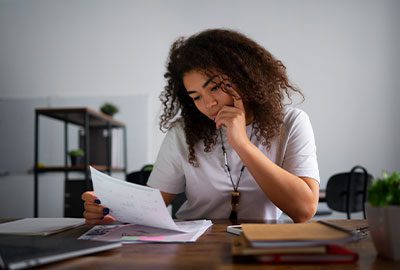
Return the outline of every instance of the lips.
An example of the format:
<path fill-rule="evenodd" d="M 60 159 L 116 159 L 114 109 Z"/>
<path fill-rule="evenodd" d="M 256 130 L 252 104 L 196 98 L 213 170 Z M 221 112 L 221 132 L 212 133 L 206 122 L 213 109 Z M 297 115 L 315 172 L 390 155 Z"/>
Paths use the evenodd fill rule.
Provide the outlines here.
<path fill-rule="evenodd" d="M 213 120 L 214 121 L 220 110 L 221 109 L 217 110 L 216 112 L 209 115 L 209 118 Z"/>

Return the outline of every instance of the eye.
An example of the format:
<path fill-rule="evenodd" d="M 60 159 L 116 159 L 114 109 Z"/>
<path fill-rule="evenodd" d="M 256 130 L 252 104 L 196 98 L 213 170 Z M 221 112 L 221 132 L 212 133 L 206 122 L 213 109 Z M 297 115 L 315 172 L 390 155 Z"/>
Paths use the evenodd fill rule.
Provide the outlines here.
<path fill-rule="evenodd" d="M 197 96 L 192 98 L 195 102 L 196 101 L 200 99 L 200 96 Z"/>
<path fill-rule="evenodd" d="M 222 84 L 222 82 L 219 83 L 215 85 L 215 86 L 211 88 L 211 92 L 215 92 L 215 91 L 219 90 Z"/>

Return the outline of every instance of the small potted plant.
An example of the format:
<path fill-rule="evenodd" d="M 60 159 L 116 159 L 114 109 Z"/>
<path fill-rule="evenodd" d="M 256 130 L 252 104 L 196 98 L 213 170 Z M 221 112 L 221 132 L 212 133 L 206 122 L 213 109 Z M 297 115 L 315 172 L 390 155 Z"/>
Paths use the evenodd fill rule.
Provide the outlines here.
<path fill-rule="evenodd" d="M 391 174 L 384 173 L 382 179 L 376 179 L 368 189 L 368 202 L 366 205 L 366 211 L 369 230 L 377 252 L 385 257 L 395 260 L 400 260 L 400 178 L 400 172 L 394 172 Z"/>
<path fill-rule="evenodd" d="M 82 149 L 78 148 L 79 149 L 74 149 L 68 152 L 68 154 L 70 157 L 71 165 L 73 166 L 83 164 L 84 151 Z"/>
<path fill-rule="evenodd" d="M 119 112 L 119 110 L 117 106 L 111 103 L 107 102 L 103 104 L 100 108 L 101 112 L 103 112 L 103 113 L 108 115 L 112 117 L 112 116 L 118 112 Z"/>

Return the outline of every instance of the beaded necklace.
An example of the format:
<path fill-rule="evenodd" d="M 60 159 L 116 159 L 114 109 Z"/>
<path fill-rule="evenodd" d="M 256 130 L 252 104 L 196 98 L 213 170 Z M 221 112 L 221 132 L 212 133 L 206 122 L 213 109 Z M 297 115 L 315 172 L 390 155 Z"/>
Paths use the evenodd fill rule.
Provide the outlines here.
<path fill-rule="evenodd" d="M 231 212 L 229 218 L 232 222 L 237 220 L 237 208 L 239 204 L 240 196 L 240 192 L 238 189 L 240 182 L 242 174 L 245 168 L 245 166 L 243 163 L 236 185 L 234 182 L 232 177 L 230 168 L 228 162 L 227 155 L 223 141 L 222 132 L 220 128 L 219 130 L 221 141 L 222 146 L 221 147 L 223 152 L 224 160 L 224 164 L 227 170 L 232 186 L 233 190 L 231 193 Z M 254 126 L 252 126 L 252 129 L 250 137 L 250 142 L 252 138 Z"/>

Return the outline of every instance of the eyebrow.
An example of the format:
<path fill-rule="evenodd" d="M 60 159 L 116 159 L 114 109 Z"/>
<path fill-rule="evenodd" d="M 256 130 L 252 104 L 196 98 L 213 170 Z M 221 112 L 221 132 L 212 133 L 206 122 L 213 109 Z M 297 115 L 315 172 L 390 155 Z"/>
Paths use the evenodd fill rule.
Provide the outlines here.
<path fill-rule="evenodd" d="M 214 78 L 219 76 L 220 75 L 215 75 L 211 77 L 203 84 L 203 86 L 201 87 L 205 88 Z"/>
<path fill-rule="evenodd" d="M 202 88 L 204 88 L 215 78 L 219 76 L 220 75 L 215 75 L 211 77 L 202 85 Z M 196 91 L 187 91 L 188 95 L 198 92 Z"/>

